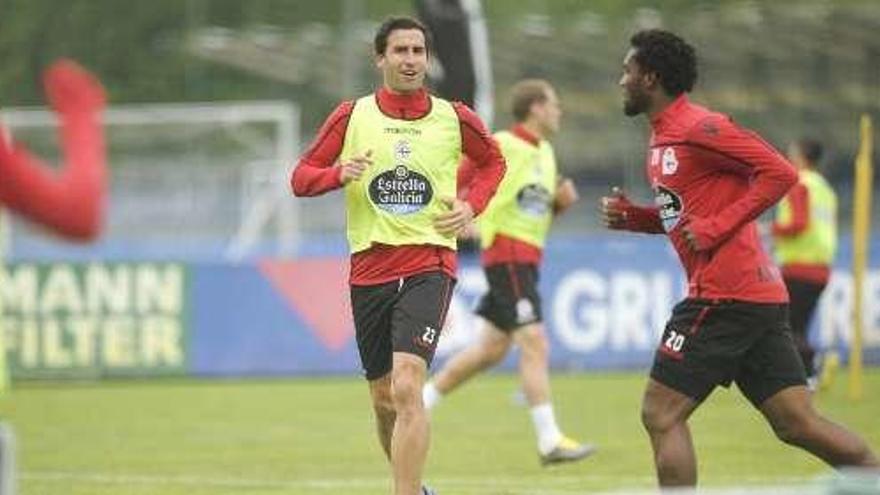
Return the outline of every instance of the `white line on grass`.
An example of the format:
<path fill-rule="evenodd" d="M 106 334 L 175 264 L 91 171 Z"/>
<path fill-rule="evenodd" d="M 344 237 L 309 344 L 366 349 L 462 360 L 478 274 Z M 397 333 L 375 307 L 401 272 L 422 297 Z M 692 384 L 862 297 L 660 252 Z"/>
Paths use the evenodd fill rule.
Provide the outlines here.
<path fill-rule="evenodd" d="M 28 480 L 50 482 L 75 482 L 107 485 L 178 486 L 192 486 L 218 488 L 249 489 L 297 489 L 332 493 L 342 489 L 350 491 L 386 489 L 390 486 L 390 479 L 384 478 L 311 479 L 297 480 L 265 480 L 242 478 L 182 475 L 148 475 L 144 474 L 126 475 L 99 473 L 52 471 L 28 471 L 21 474 L 21 479 Z M 431 479 L 431 482 L 448 489 L 473 490 L 502 489 L 506 495 L 571 495 L 584 493 L 582 489 L 556 489 L 536 488 L 529 485 L 539 483 L 533 478 L 523 478 L 519 480 L 512 478 L 459 478 Z M 569 477 L 570 482 L 583 481 L 583 478 Z"/>
<path fill-rule="evenodd" d="M 279 489 L 303 489 L 329 491 L 388 487 L 390 482 L 387 477 L 337 478 L 319 478 L 291 480 L 185 475 L 141 474 L 119 474 L 95 472 L 47 471 L 26 471 L 20 474 L 22 479 L 49 482 L 73 482 L 101 484 L 143 485 L 147 486 L 162 485 L 191 486 L 224 488 Z M 589 474 L 582 476 L 560 475 L 539 479 L 533 476 L 507 476 L 498 478 L 480 477 L 455 477 L 441 478 L 429 477 L 427 481 L 439 487 L 477 490 L 501 489 L 510 495 L 526 494 L 533 495 L 568 495 L 584 492 L 577 485 L 592 481 L 619 484 L 622 480 L 626 485 L 643 487 L 634 489 L 644 491 L 645 486 L 650 486 L 655 482 L 653 477 L 630 477 L 623 480 L 618 476 Z M 731 475 L 722 479 L 713 479 L 715 483 L 734 483 L 739 486 L 803 484 L 806 480 L 802 478 L 743 477 Z"/>

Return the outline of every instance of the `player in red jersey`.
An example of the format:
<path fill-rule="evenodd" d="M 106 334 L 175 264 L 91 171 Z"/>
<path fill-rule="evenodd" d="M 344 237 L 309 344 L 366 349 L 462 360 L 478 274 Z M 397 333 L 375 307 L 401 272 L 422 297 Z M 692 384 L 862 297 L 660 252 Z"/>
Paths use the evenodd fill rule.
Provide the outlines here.
<path fill-rule="evenodd" d="M 728 117 L 691 103 L 685 94 L 692 89 L 697 78 L 695 50 L 678 36 L 662 30 L 646 30 L 633 35 L 620 82 L 624 95 L 624 111 L 627 116 L 646 115 L 652 128 L 646 164 L 647 175 L 655 195 L 654 206 L 636 206 L 619 190 L 601 200 L 601 212 L 607 228 L 649 233 L 666 233 L 678 254 L 688 278 L 688 297 L 675 307 L 663 333 L 643 399 L 642 420 L 652 443 L 657 476 L 661 486 L 693 486 L 697 482 L 696 460 L 687 420 L 717 385 L 729 386 L 732 381 L 762 414 L 782 441 L 805 449 L 833 466 L 880 467 L 877 459 L 863 439 L 818 414 L 812 404 L 803 366 L 788 330 L 788 296 L 779 272 L 762 249 L 754 220 L 786 194 L 798 177 L 792 165 L 757 135 L 738 126 Z"/>
<path fill-rule="evenodd" d="M 498 147 L 479 118 L 466 106 L 431 96 L 423 86 L 428 63 L 429 37 L 425 26 L 411 18 L 391 18 L 380 26 L 374 41 L 376 63 L 383 73 L 384 86 L 371 95 L 340 104 L 325 122 L 313 144 L 301 158 L 291 178 L 294 195 L 313 196 L 343 187 L 345 193 L 351 261 L 351 299 L 359 351 L 370 389 L 380 441 L 392 465 L 395 495 L 411 495 L 433 493 L 420 485 L 429 442 L 429 421 L 420 396 L 450 301 L 456 268 L 455 235 L 483 210 L 503 177 L 505 166 Z M 475 162 L 477 169 L 465 199 L 456 199 L 456 173 L 462 153 Z"/>

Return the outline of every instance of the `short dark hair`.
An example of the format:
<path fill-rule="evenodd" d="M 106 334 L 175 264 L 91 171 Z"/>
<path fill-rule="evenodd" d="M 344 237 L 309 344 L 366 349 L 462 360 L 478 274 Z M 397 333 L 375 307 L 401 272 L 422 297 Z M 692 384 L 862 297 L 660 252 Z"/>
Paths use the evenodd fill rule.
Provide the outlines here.
<path fill-rule="evenodd" d="M 818 140 L 812 137 L 800 137 L 795 143 L 803 157 L 809 162 L 814 165 L 820 161 L 824 153 L 824 149 L 822 143 Z"/>
<path fill-rule="evenodd" d="M 416 29 L 421 31 L 425 39 L 426 49 L 429 53 L 431 49 L 431 36 L 430 32 L 426 26 L 416 19 L 404 16 L 392 17 L 387 19 L 381 24 L 376 33 L 374 39 L 374 50 L 376 55 L 384 55 L 387 48 L 387 44 L 388 38 L 393 31 L 398 30 L 405 30 Z"/>
<path fill-rule="evenodd" d="M 697 58 L 694 48 L 678 36 L 668 31 L 657 29 L 650 29 L 638 32 L 631 37 L 630 44 L 636 50 L 634 54 L 635 61 L 643 71 L 654 72 L 659 76 L 660 83 L 669 96 L 676 96 L 692 90 L 697 80 Z"/>
<path fill-rule="evenodd" d="M 511 112 L 516 122 L 523 122 L 529 115 L 531 106 L 535 103 L 544 103 L 548 98 L 548 93 L 552 91 L 552 87 L 547 81 L 540 79 L 525 79 L 516 83 L 511 90 Z"/>

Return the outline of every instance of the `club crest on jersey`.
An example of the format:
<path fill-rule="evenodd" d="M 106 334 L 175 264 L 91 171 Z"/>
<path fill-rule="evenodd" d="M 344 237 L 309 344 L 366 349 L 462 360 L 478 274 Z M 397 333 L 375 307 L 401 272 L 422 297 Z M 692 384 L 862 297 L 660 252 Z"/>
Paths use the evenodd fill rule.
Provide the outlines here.
<path fill-rule="evenodd" d="M 655 204 L 659 210 L 659 216 L 664 229 L 667 233 L 672 231 L 676 227 L 680 220 L 683 209 L 683 204 L 681 198 L 673 191 L 665 187 L 659 185 L 655 187 Z"/>
<path fill-rule="evenodd" d="M 516 198 L 518 207 L 526 214 L 532 216 L 541 217 L 549 213 L 552 200 L 551 193 L 545 187 L 540 184 L 529 184 L 522 188 L 517 194 Z"/>
<path fill-rule="evenodd" d="M 406 140 L 399 140 L 394 145 L 394 154 L 396 161 L 401 162 L 406 162 L 410 159 L 412 152 L 412 148 L 410 143 Z"/>
<path fill-rule="evenodd" d="M 433 196 L 433 190 L 431 184 L 425 176 L 402 165 L 397 165 L 394 169 L 386 171 L 376 176 L 369 185 L 369 196 L 371 200 L 378 208 L 391 213 L 401 215 L 411 214 L 419 211 L 429 204 Z"/>
<path fill-rule="evenodd" d="M 532 170 L 532 174 L 535 179 L 535 180 L 539 180 L 543 177 L 544 173 L 544 169 L 541 165 L 540 161 L 536 161 L 533 163 Z"/>
<path fill-rule="evenodd" d="M 677 170 L 678 166 L 678 162 L 677 158 L 675 154 L 674 148 L 670 147 L 666 147 L 663 151 L 662 155 L 661 168 L 663 175 L 673 175 Z"/>

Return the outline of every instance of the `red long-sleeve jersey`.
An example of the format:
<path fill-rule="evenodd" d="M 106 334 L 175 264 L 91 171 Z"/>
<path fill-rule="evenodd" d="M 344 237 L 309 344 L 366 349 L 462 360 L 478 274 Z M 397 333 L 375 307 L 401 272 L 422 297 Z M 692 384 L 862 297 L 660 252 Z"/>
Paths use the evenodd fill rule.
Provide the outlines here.
<path fill-rule="evenodd" d="M 646 165 L 647 175 L 655 195 L 655 205 L 649 208 L 633 207 L 627 210 L 626 229 L 647 232 L 666 232 L 680 259 L 688 277 L 689 297 L 775 303 L 788 302 L 788 295 L 778 270 L 762 247 L 754 221 L 761 213 L 774 204 L 797 182 L 797 174 L 790 162 L 754 133 L 740 128 L 728 117 L 691 103 L 683 94 L 652 120 L 652 131 Z M 684 226 L 696 237 L 697 250 L 690 248 L 683 235 Z"/>
<path fill-rule="evenodd" d="M 57 172 L 43 163 L 22 146 L 15 143 L 6 129 L 0 125 L 0 204 L 29 220 L 47 227 L 56 233 L 75 240 L 90 240 L 98 235 L 102 223 L 105 199 L 106 176 L 104 136 L 98 115 L 104 104 L 104 93 L 99 83 L 73 62 L 62 61 L 55 64 L 47 71 L 44 81 L 49 101 L 58 113 L 61 125 L 60 132 L 64 163 Z"/>
<path fill-rule="evenodd" d="M 805 231 L 809 225 L 810 217 L 809 191 L 804 183 L 799 182 L 795 186 L 791 188 L 787 195 L 791 209 L 791 219 L 788 223 L 782 224 L 776 221 L 772 225 L 772 233 L 774 237 L 793 237 Z"/>
<path fill-rule="evenodd" d="M 351 260 L 350 283 L 354 285 L 373 285 L 428 271 L 440 270 L 454 277 L 457 267 L 456 251 L 440 246 L 420 245 L 392 246 L 376 244 L 369 249 L 353 254 Z M 291 187 L 296 196 L 316 196 L 342 187 L 340 176 L 341 168 L 336 165 L 343 146 L 344 138 L 354 104 L 352 100 L 340 104 L 325 121 L 315 139 L 296 165 L 291 176 Z M 482 212 L 503 177 L 505 165 L 497 145 L 477 115 L 462 103 L 454 102 L 453 106 L 459 118 L 463 154 L 475 163 L 477 171 L 468 185 L 467 201 L 476 215 Z M 383 88 L 376 92 L 377 102 L 383 113 L 397 119 L 412 120 L 421 118 L 430 111 L 430 98 L 426 90 L 407 95 L 395 94 Z"/>

